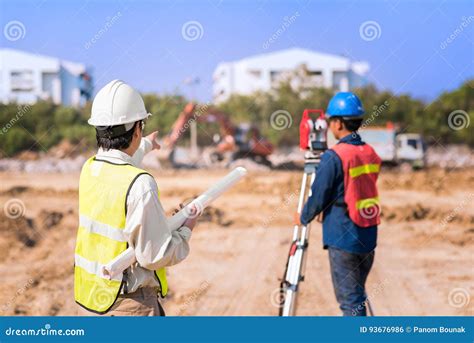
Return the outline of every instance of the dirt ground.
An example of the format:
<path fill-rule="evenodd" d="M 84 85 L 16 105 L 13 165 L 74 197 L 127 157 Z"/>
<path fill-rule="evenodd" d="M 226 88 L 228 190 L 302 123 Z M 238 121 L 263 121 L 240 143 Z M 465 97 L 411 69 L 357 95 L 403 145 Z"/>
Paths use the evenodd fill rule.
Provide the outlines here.
<path fill-rule="evenodd" d="M 375 263 L 368 280 L 367 290 L 376 315 L 472 315 L 474 307 L 474 248 L 474 179 L 473 170 L 447 172 L 439 169 L 401 174 L 395 170 L 383 170 L 380 181 L 383 221 L 380 227 Z M 282 275 L 292 233 L 292 215 L 295 210 L 301 174 L 297 172 L 251 172 L 245 180 L 215 203 L 204 215 L 191 240 L 191 253 L 183 263 L 169 269 L 170 297 L 163 303 L 168 315 L 276 315 L 279 279 Z M 73 254 L 77 224 L 77 196 L 78 174 L 19 174 L 0 172 L 0 204 L 3 208 L 0 215 L 0 315 L 75 315 L 77 310 L 73 298 Z M 322 249 L 320 223 L 312 225 L 305 280 L 302 284 L 297 311 L 297 315 L 340 315 L 330 280 L 327 252 Z M 181 171 L 166 170 L 154 172 L 165 208 L 170 211 L 182 200 L 198 194 L 224 175 L 227 171 Z"/>

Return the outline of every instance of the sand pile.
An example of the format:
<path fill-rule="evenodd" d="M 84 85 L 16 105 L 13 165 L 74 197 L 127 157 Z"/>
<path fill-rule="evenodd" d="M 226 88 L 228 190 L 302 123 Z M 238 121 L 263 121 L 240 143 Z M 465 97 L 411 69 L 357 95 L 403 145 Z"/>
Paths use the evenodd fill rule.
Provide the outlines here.
<path fill-rule="evenodd" d="M 0 212 L 0 256 L 5 259 L 14 251 L 18 249 L 35 247 L 40 240 L 52 229 L 61 222 L 64 214 L 59 212 L 42 210 L 36 218 L 27 218 L 15 210 L 11 209 L 6 211 Z"/>
<path fill-rule="evenodd" d="M 423 205 L 420 203 L 415 203 L 417 204 L 395 207 L 383 206 L 381 214 L 382 218 L 387 221 L 404 222 L 427 220 L 439 221 L 440 225 L 451 223 L 456 223 L 465 226 L 470 226 L 474 225 L 474 216 L 463 213 L 459 210 L 457 211 L 454 209 L 449 211 L 447 210 L 437 209 Z"/>

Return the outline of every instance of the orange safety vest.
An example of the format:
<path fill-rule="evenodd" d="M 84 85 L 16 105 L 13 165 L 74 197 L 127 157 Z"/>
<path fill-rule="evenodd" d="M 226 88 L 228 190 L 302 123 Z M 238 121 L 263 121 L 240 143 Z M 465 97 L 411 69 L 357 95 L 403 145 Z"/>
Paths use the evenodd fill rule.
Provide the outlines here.
<path fill-rule="evenodd" d="M 361 227 L 368 227 L 380 224 L 380 205 L 376 183 L 381 165 L 381 159 L 370 145 L 366 144 L 360 145 L 355 145 L 344 143 L 339 143 L 332 147 L 332 150 L 338 155 L 342 162 L 344 177 L 344 200 L 347 207 L 350 219 L 357 225 Z"/>

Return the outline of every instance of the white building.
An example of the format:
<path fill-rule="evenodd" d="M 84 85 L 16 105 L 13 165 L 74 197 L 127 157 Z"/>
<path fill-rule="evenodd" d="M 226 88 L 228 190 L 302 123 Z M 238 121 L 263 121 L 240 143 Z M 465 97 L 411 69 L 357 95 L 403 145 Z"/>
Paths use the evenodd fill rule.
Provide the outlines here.
<path fill-rule="evenodd" d="M 304 86 L 332 88 L 336 91 L 347 91 L 354 87 L 361 86 L 367 83 L 366 76 L 369 70 L 369 63 L 360 61 L 352 61 L 346 57 L 316 52 L 310 50 L 298 48 L 293 48 L 285 50 L 253 56 L 234 62 L 223 62 L 218 65 L 213 74 L 213 97 L 216 102 L 224 101 L 234 94 L 248 95 L 256 91 L 268 91 L 277 85 L 291 73 L 301 68 L 305 68 L 307 77 Z"/>
<path fill-rule="evenodd" d="M 67 106 L 80 106 L 83 101 L 90 98 L 92 91 L 92 82 L 89 71 L 85 65 L 77 63 L 61 60 L 57 58 L 44 56 L 17 50 L 9 49 L 0 49 L 0 102 L 6 103 L 14 102 L 22 104 L 29 103 L 34 103 L 39 100 L 50 100 L 57 104 L 61 104 Z"/>

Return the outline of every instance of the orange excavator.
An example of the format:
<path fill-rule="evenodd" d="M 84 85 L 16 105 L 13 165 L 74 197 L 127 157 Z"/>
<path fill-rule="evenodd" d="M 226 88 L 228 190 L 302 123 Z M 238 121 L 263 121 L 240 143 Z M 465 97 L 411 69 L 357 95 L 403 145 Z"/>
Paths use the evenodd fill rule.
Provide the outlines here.
<path fill-rule="evenodd" d="M 245 124 L 234 125 L 227 114 L 208 105 L 198 105 L 194 103 L 188 103 L 178 117 L 172 127 L 171 133 L 165 139 L 165 145 L 171 150 L 170 159 L 173 164 L 174 154 L 174 150 L 178 141 L 189 128 L 192 122 L 201 123 L 216 123 L 219 127 L 220 135 L 214 136 L 213 139 L 215 145 L 211 154 L 211 162 L 216 162 L 223 161 L 227 155 L 231 157 L 229 162 L 241 158 L 249 158 L 259 163 L 271 165 L 267 158 L 272 153 L 274 149 L 273 145 L 266 139 L 262 137 L 259 130 L 256 126 L 244 123 Z"/>

